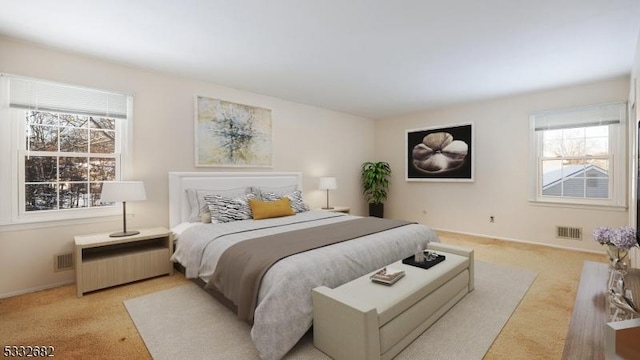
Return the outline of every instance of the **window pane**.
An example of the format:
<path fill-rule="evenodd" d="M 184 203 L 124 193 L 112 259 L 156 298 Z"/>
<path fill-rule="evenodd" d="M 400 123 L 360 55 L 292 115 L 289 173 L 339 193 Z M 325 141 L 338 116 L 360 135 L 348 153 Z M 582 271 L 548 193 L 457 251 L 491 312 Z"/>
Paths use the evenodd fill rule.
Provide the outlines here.
<path fill-rule="evenodd" d="M 562 140 L 562 130 L 544 130 L 543 133 L 543 141 L 547 142 L 548 141 L 557 141 Z"/>
<path fill-rule="evenodd" d="M 69 114 L 60 114 L 60 126 L 63 126 L 79 128 L 87 128 L 89 118 L 86 116 L 80 116 Z"/>
<path fill-rule="evenodd" d="M 58 152 L 58 127 L 50 126 L 30 125 L 27 130 L 27 149 L 33 151 L 45 151 Z"/>
<path fill-rule="evenodd" d="M 584 138 L 580 138 L 576 139 L 564 139 L 561 146 L 562 150 L 562 157 L 581 157 L 585 156 L 585 142 Z"/>
<path fill-rule="evenodd" d="M 55 114 L 47 112 L 33 111 L 27 111 L 26 115 L 26 125 L 34 124 L 39 125 L 46 125 L 57 126 L 59 125 L 58 120 L 58 116 Z"/>
<path fill-rule="evenodd" d="M 60 183 L 59 187 L 60 189 L 60 209 L 83 208 L 89 206 L 88 198 L 87 183 Z"/>
<path fill-rule="evenodd" d="M 57 157 L 53 156 L 27 156 L 25 159 L 25 182 L 51 182 L 57 180 Z"/>
<path fill-rule="evenodd" d="M 115 130 L 116 119 L 115 121 L 115 119 L 96 117 L 90 117 L 89 120 L 89 124 L 90 128 L 104 129 L 111 130 Z"/>
<path fill-rule="evenodd" d="M 60 165 L 59 163 L 60 171 L 60 181 L 88 181 L 88 159 L 85 157 L 60 157 Z"/>
<path fill-rule="evenodd" d="M 90 158 L 90 181 L 112 181 L 116 180 L 116 159 L 110 158 Z"/>
<path fill-rule="evenodd" d="M 568 178 L 563 183 L 563 196 L 574 197 L 585 197 L 585 178 Z"/>
<path fill-rule="evenodd" d="M 589 198 L 609 198 L 609 193 L 608 189 L 609 185 L 609 181 L 608 178 L 587 178 L 586 197 Z"/>
<path fill-rule="evenodd" d="M 593 126 L 591 127 L 587 127 L 585 130 L 585 136 L 588 137 L 603 137 L 608 138 L 609 134 L 609 126 Z"/>
<path fill-rule="evenodd" d="M 61 127 L 60 130 L 60 152 L 88 152 L 88 129 L 81 129 L 65 127 Z"/>
<path fill-rule="evenodd" d="M 97 130 L 90 130 L 91 137 L 90 142 L 90 153 L 115 153 L 115 131 Z"/>
<path fill-rule="evenodd" d="M 575 128 L 563 129 L 563 139 L 567 140 L 574 139 L 583 139 L 585 136 L 585 130 L 584 126 L 579 128 Z"/>
<path fill-rule="evenodd" d="M 589 165 L 593 165 L 593 168 L 591 169 L 591 173 L 598 171 L 601 175 L 598 176 L 603 177 L 608 177 L 609 175 L 609 160 L 601 159 L 592 159 L 587 161 L 588 166 Z"/>
<path fill-rule="evenodd" d="M 546 158 L 557 158 L 561 157 L 562 153 L 562 144 L 561 140 L 559 141 L 545 141 L 543 144 L 543 156 Z"/>
<path fill-rule="evenodd" d="M 562 194 L 562 185 L 563 184 L 559 183 L 544 189 L 543 188 L 542 195 L 549 196 L 561 196 Z"/>
<path fill-rule="evenodd" d="M 591 138 L 587 138 L 585 146 L 585 152 L 587 156 L 605 156 L 609 153 L 608 142 L 608 138 L 598 137 Z"/>
<path fill-rule="evenodd" d="M 56 186 L 53 184 L 25 184 L 25 211 L 55 210 L 58 208 L 58 203 L 56 190 Z"/>
<path fill-rule="evenodd" d="M 100 202 L 100 198 L 102 187 L 103 182 L 91 182 L 90 185 L 90 197 L 89 195 L 90 202 L 90 206 L 94 207 L 99 206 L 111 206 L 115 205 L 115 202 L 104 203 Z"/>

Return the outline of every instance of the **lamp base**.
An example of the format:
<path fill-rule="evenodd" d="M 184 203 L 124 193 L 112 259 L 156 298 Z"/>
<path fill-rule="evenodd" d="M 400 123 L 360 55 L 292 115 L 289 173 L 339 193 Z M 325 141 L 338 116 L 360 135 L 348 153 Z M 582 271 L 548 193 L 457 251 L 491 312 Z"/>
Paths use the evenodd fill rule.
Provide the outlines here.
<path fill-rule="evenodd" d="M 323 207 L 320 209 L 327 210 L 331 210 L 336 208 L 333 207 Z"/>
<path fill-rule="evenodd" d="M 141 232 L 139 231 L 128 231 L 124 232 L 118 232 L 110 234 L 109 237 L 125 237 L 139 234 Z"/>

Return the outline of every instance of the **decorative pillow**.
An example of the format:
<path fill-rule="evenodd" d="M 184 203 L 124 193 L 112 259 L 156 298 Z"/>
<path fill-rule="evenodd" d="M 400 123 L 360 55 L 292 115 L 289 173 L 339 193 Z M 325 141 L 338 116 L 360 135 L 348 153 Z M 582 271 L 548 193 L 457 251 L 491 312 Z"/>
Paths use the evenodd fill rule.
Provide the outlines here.
<path fill-rule="evenodd" d="M 278 200 L 284 198 L 288 198 L 291 204 L 291 208 L 297 213 L 308 211 L 310 210 L 309 205 L 305 204 L 302 198 L 302 193 L 299 189 L 289 193 L 284 194 L 268 193 L 262 193 L 262 201 L 273 201 Z"/>
<path fill-rule="evenodd" d="M 231 198 L 235 198 L 240 197 L 250 192 L 249 188 L 241 187 L 237 188 L 222 190 L 190 189 L 185 189 L 190 208 L 189 222 L 200 222 L 203 214 L 209 213 L 209 209 L 204 196 L 211 195 L 220 195 Z"/>
<path fill-rule="evenodd" d="M 273 201 L 261 201 L 253 199 L 248 200 L 253 216 L 255 220 L 279 217 L 285 216 L 294 215 L 295 213 L 291 207 L 289 199 L 285 197 L 279 200 Z"/>
<path fill-rule="evenodd" d="M 286 194 L 290 193 L 297 190 L 297 185 L 293 184 L 295 185 L 290 185 L 278 187 L 253 187 L 253 192 L 258 194 L 258 198 L 264 201 L 268 200 L 262 199 L 262 195 L 271 193 L 272 194 L 280 195 L 281 197 Z"/>
<path fill-rule="evenodd" d="M 211 215 L 211 223 L 224 223 L 239 220 L 247 220 L 252 218 L 251 211 L 248 201 L 256 198 L 253 194 L 246 194 L 235 198 L 231 198 L 216 194 L 212 195 L 206 195 L 205 198 L 207 204 Z"/>

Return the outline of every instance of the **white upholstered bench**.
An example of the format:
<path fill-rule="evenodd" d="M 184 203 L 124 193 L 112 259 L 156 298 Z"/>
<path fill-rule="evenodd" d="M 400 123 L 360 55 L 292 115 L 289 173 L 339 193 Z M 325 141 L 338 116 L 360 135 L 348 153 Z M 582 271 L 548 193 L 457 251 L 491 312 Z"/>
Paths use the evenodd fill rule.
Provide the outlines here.
<path fill-rule="evenodd" d="M 362 360 L 391 359 L 407 346 L 469 292 L 474 288 L 474 267 L 473 250 L 440 243 L 429 243 L 427 248 L 447 256 L 444 261 L 428 269 L 424 269 L 396 262 L 389 267 L 404 269 L 406 275 L 392 286 L 373 283 L 368 274 L 336 288 L 319 287 L 312 290 L 313 308 L 313 329 L 314 345 L 323 352 L 335 359 Z"/>

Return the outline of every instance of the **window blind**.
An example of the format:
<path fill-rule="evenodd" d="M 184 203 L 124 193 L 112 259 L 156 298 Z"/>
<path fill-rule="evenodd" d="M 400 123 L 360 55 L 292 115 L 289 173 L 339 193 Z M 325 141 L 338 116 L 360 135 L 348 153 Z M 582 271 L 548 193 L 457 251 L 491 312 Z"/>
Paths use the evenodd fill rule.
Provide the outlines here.
<path fill-rule="evenodd" d="M 127 109 L 128 95 L 92 89 L 33 79 L 4 75 L 9 83 L 9 107 L 43 111 L 63 112 L 83 115 L 127 119 Z"/>
<path fill-rule="evenodd" d="M 612 103 L 607 104 L 560 110 L 552 110 L 533 114 L 535 131 L 553 130 L 580 127 L 599 126 L 624 123 L 625 112 L 626 108 L 625 103 Z"/>

